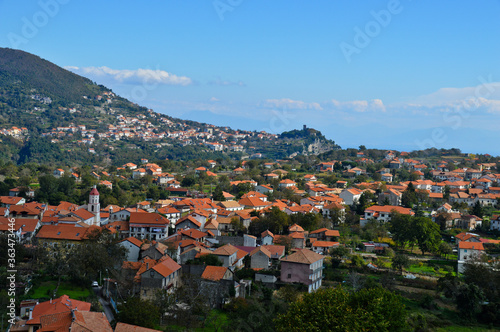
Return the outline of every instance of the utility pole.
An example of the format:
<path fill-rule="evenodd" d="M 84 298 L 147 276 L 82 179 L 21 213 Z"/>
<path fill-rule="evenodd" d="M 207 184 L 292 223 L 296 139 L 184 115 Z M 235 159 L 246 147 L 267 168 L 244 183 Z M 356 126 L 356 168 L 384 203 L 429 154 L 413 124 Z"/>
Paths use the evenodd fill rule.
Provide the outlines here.
<path fill-rule="evenodd" d="M 106 269 L 106 273 L 107 271 L 106 276 L 107 274 L 106 285 L 106 298 L 109 298 L 109 272 L 107 268 Z"/>

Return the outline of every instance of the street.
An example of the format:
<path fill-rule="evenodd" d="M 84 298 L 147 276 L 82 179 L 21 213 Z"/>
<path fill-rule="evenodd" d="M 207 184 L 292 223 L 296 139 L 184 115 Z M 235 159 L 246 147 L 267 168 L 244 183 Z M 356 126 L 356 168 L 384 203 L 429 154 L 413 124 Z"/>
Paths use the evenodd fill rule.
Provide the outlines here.
<path fill-rule="evenodd" d="M 107 318 L 110 323 L 114 320 L 113 310 L 109 302 L 104 299 L 101 295 L 101 293 L 102 287 L 100 286 L 98 287 L 93 287 L 94 293 L 99 297 L 99 301 L 103 308 L 105 314 Z"/>

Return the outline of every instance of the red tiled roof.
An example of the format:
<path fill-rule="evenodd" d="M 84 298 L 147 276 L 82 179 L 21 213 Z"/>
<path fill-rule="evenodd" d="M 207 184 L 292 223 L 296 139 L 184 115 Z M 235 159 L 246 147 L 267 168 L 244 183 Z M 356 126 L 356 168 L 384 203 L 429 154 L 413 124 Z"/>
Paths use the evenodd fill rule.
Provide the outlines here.
<path fill-rule="evenodd" d="M 213 253 L 215 255 L 226 256 L 230 256 L 238 251 L 238 249 L 232 245 L 231 244 L 227 244 L 223 246 L 216 249 Z"/>
<path fill-rule="evenodd" d="M 64 295 L 59 298 L 52 300 L 40 303 L 33 309 L 32 315 L 32 319 L 27 321 L 27 325 L 40 325 L 40 316 L 55 314 L 64 312 L 68 312 L 72 309 L 76 309 L 79 311 L 90 311 L 91 303 L 70 299 L 68 295 Z"/>
<path fill-rule="evenodd" d="M 206 266 L 205 270 L 201 276 L 201 278 L 216 281 L 222 280 L 224 276 L 228 269 L 227 267 L 217 266 Z"/>
<path fill-rule="evenodd" d="M 325 241 L 314 241 L 312 244 L 313 247 L 324 247 L 328 248 L 332 247 L 340 245 L 339 244 L 339 242 Z"/>
<path fill-rule="evenodd" d="M 45 225 L 41 227 L 36 236 L 37 238 L 48 239 L 72 240 L 79 241 L 84 240 L 87 234 L 95 229 L 99 229 L 101 227 L 93 226 L 86 228 L 80 227 L 76 227 L 73 225 L 68 225 L 62 224 L 60 225 Z"/>
<path fill-rule="evenodd" d="M 189 237 L 195 239 L 199 239 L 204 237 L 207 236 L 207 233 L 200 231 L 196 229 L 189 229 L 185 230 L 181 230 L 180 232 L 181 234 Z"/>
<path fill-rule="evenodd" d="M 162 261 L 154 266 L 153 269 L 159 273 L 164 277 L 166 277 L 170 275 L 181 268 L 181 266 L 168 256 L 164 256 Z"/>
<path fill-rule="evenodd" d="M 87 220 L 92 218 L 96 216 L 92 213 L 82 208 L 72 212 L 74 215 L 82 219 L 83 220 Z"/>
<path fill-rule="evenodd" d="M 132 224 L 146 224 L 167 225 L 171 222 L 166 218 L 157 213 L 150 213 L 134 212 L 130 212 L 130 218 L 129 223 Z"/>
<path fill-rule="evenodd" d="M 142 246 L 143 242 L 140 240 L 134 237 L 129 237 L 119 242 L 129 241 L 127 242 L 129 242 L 140 248 Z"/>
<path fill-rule="evenodd" d="M 120 322 L 118 322 L 115 328 L 114 332 L 161 332 L 160 330 L 156 330 L 142 327 L 133 325 L 127 324 Z"/>
<path fill-rule="evenodd" d="M 459 249 L 467 249 L 480 250 L 484 250 L 483 243 L 481 242 L 470 242 L 460 241 L 459 244 Z"/>
<path fill-rule="evenodd" d="M 301 249 L 303 250 L 299 250 L 292 254 L 281 259 L 282 262 L 288 262 L 304 264 L 309 264 L 309 265 L 318 261 L 325 258 L 324 257 L 324 256 L 307 249 Z"/>

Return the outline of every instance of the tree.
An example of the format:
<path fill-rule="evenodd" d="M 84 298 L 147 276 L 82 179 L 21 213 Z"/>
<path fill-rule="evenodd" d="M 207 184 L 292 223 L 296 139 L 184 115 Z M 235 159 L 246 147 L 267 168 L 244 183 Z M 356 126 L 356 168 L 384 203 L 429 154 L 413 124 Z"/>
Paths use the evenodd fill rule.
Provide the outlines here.
<path fill-rule="evenodd" d="M 225 198 L 223 194 L 223 191 L 220 185 L 217 185 L 213 193 L 213 197 L 212 195 L 213 200 L 218 201 L 225 201 Z"/>
<path fill-rule="evenodd" d="M 349 253 L 349 249 L 344 246 L 337 246 L 339 247 L 332 248 L 330 249 L 329 254 L 335 259 L 340 260 L 347 256 Z"/>
<path fill-rule="evenodd" d="M 67 257 L 67 260 L 64 261 L 68 268 L 68 273 L 75 281 L 86 282 L 96 278 L 101 270 L 117 268 L 117 262 L 122 262 L 126 256 L 126 249 L 119 244 L 119 239 L 107 230 L 102 230 L 96 229 L 87 235 L 87 239 L 80 244 L 73 246 Z"/>
<path fill-rule="evenodd" d="M 403 192 L 401 200 L 401 205 L 407 208 L 413 208 L 413 205 L 418 203 L 417 195 L 416 195 L 414 187 L 411 181 L 408 186 L 404 192 Z"/>
<path fill-rule="evenodd" d="M 375 198 L 374 194 L 369 191 L 364 191 L 361 195 L 356 205 L 356 210 L 357 214 L 362 215 L 364 214 L 365 209 L 369 207 L 371 205 Z"/>
<path fill-rule="evenodd" d="M 157 305 L 149 301 L 142 300 L 138 297 L 132 297 L 128 298 L 126 302 L 119 306 L 118 321 L 130 324 L 148 328 L 154 328 L 156 324 L 158 324 L 161 313 Z"/>
<path fill-rule="evenodd" d="M 403 269 L 409 266 L 410 261 L 407 255 L 401 254 L 396 254 L 394 258 L 392 260 L 392 267 L 399 270 L 402 275 L 402 273 Z"/>
<path fill-rule="evenodd" d="M 462 284 L 458 289 L 456 297 L 456 302 L 457 308 L 463 318 L 470 320 L 474 320 L 477 314 L 481 312 L 482 306 L 483 301 L 484 303 L 485 297 L 483 292 L 476 284 Z"/>
<path fill-rule="evenodd" d="M 435 222 L 439 225 L 441 231 L 447 230 L 446 229 L 449 223 L 452 219 L 452 215 L 449 213 L 442 211 L 443 212 L 439 212 L 435 218 Z"/>
<path fill-rule="evenodd" d="M 336 226 L 345 221 L 345 211 L 340 209 L 340 208 L 335 207 L 335 208 L 330 209 L 329 217 L 330 217 L 332 224 Z"/>
<path fill-rule="evenodd" d="M 259 236 L 264 230 L 270 230 L 274 234 L 282 234 L 285 229 L 290 225 L 290 218 L 287 214 L 276 207 L 272 207 L 266 215 L 259 220 L 251 222 L 249 228 L 249 232 L 254 235 Z"/>
<path fill-rule="evenodd" d="M 478 200 L 472 208 L 470 213 L 473 215 L 478 216 L 476 217 L 482 218 L 484 214 L 483 208 L 482 207 L 479 201 Z"/>
<path fill-rule="evenodd" d="M 390 225 L 389 229 L 392 234 L 392 238 L 395 242 L 399 248 L 403 248 L 407 245 L 413 246 L 416 241 L 416 236 L 412 228 L 412 220 L 411 216 L 398 213 L 392 213 L 391 218 Z"/>
<path fill-rule="evenodd" d="M 223 264 L 218 257 L 218 256 L 212 254 L 208 254 L 206 255 L 202 255 L 199 257 L 192 260 L 187 261 L 186 264 L 199 265 L 220 266 L 224 265 Z"/>
<path fill-rule="evenodd" d="M 275 322 L 277 331 L 402 331 L 406 330 L 406 313 L 404 305 L 398 295 L 381 288 L 362 289 L 355 293 L 350 293 L 342 287 L 335 288 L 321 289 L 314 293 L 307 294 L 297 301 L 293 303 L 285 314 L 279 315 Z"/>
<path fill-rule="evenodd" d="M 452 249 L 451 245 L 445 242 L 440 242 L 438 248 L 438 253 L 445 256 L 445 259 L 448 255 L 452 254 Z"/>
<path fill-rule="evenodd" d="M 421 217 L 415 217 L 412 224 L 413 232 L 416 236 L 417 242 L 419 247 L 423 254 L 426 252 L 436 252 L 439 244 L 441 241 L 441 236 L 439 230 L 439 226 L 435 223 L 429 218 Z"/>
<path fill-rule="evenodd" d="M 293 224 L 297 224 L 304 228 L 307 231 L 311 231 L 317 229 L 322 219 L 321 214 L 317 213 L 307 213 L 303 214 L 301 213 L 297 213 L 299 214 L 295 214 L 291 215 L 290 220 L 291 218 L 290 223 Z"/>

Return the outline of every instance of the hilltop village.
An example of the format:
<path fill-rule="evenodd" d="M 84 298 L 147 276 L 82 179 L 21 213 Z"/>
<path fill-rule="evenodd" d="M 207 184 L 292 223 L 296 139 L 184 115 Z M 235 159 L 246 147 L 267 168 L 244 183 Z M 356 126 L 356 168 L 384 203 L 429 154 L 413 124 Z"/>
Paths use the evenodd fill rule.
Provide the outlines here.
<path fill-rule="evenodd" d="M 16 292 L 20 301 L 14 331 L 49 330 L 63 321 L 84 326 L 103 323 L 108 331 L 124 331 L 127 324 L 156 328 L 172 324 L 193 327 L 203 324 L 218 324 L 213 315 L 224 315 L 234 321 L 245 311 L 238 306 L 251 306 L 256 296 L 262 296 L 272 302 L 344 284 L 354 289 L 362 288 L 377 280 L 387 289 L 398 291 L 410 301 L 421 301 L 428 289 L 446 293 L 446 289 L 435 286 L 447 280 L 468 285 L 470 281 L 460 281 L 459 276 L 482 268 L 484 274 L 497 273 L 500 229 L 500 176 L 497 159 L 487 155 L 441 155 L 414 157 L 408 152 L 370 150 L 360 147 L 342 160 L 294 159 L 270 160 L 254 158 L 236 162 L 228 160 L 201 160 L 188 162 L 133 160 L 118 167 L 90 167 L 2 166 L 0 233 L 14 233 L 18 252 Z M 123 118 L 118 126 L 110 125 L 109 132 L 97 135 L 103 137 L 137 134 L 144 138 L 167 134 L 153 133 L 146 121 Z M 448 306 L 460 313 L 469 309 L 458 300 L 460 291 L 455 294 L 446 294 L 431 302 L 433 307 Z M 130 316 L 130 311 L 153 304 L 159 308 L 148 323 Z M 477 288 L 476 293 L 492 300 L 473 315 L 494 309 L 497 294 Z M 235 147 L 222 132 L 207 134 L 206 139 L 218 137 L 210 146 Z M 84 126 L 58 128 L 55 137 L 79 131 L 84 135 Z M 188 132 L 176 131 L 167 133 L 188 141 Z M 77 289 L 92 289 L 87 295 L 73 295 Z M 428 324 L 438 324 L 436 316 L 428 316 Z M 278 313 L 269 312 L 268 319 L 278 319 Z M 79 315 L 70 319 L 76 309 Z M 53 305 L 67 301 L 69 305 Z"/>

